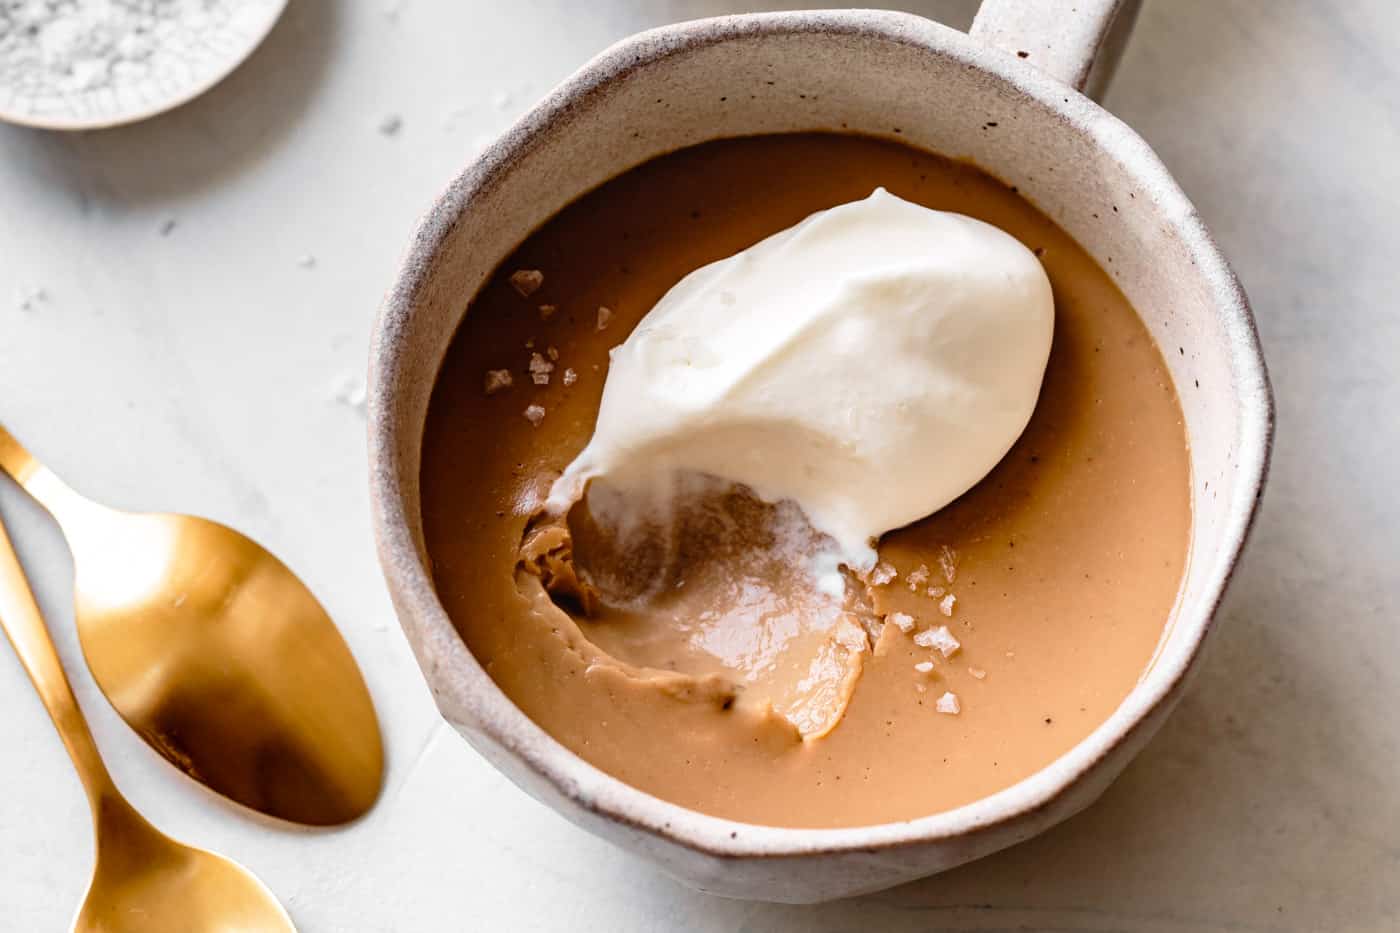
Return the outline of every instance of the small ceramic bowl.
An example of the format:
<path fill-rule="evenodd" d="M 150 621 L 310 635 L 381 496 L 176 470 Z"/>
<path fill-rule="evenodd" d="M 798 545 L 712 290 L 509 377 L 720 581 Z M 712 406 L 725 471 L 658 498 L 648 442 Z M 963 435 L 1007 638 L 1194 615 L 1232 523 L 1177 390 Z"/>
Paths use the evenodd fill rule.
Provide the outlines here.
<path fill-rule="evenodd" d="M 262 43 L 282 14 L 288 0 L 206 0 L 201 4 L 157 4 L 138 9 L 129 4 L 76 4 L 55 11 L 39 3 L 0 12 L 0 71 L 0 121 L 54 130 L 89 130 L 129 124 L 156 116 L 192 100 L 222 81 Z M 29 80 L 36 70 L 64 79 L 57 88 L 42 91 Z"/>
<path fill-rule="evenodd" d="M 443 715 L 471 744 L 523 788 L 579 825 L 644 856 L 687 884 L 726 896 L 807 903 L 877 890 L 953 867 L 1039 833 L 1090 804 L 1155 732 L 1181 696 L 1243 545 L 1261 493 L 1272 437 L 1272 397 L 1246 297 L 1191 205 L 1148 146 L 1125 125 L 1080 93 L 1119 4 L 1116 0 L 1078 0 L 1072 4 L 988 0 L 969 35 L 907 14 L 861 11 L 760 14 L 679 24 L 632 37 L 607 50 L 550 94 L 455 180 L 422 221 L 374 333 L 369 401 L 372 499 L 379 551 L 396 609 Z M 1155 662 L 1113 715 L 1082 742 L 1037 774 L 967 806 L 905 822 L 840 829 L 796 829 L 742 824 L 687 810 L 632 788 L 581 760 L 529 720 L 494 684 L 461 639 L 435 593 L 420 521 L 419 460 L 426 410 L 442 358 L 470 298 L 505 255 L 557 210 L 595 186 L 655 156 L 717 137 L 813 130 L 843 130 L 884 137 L 973 162 L 1018 188 L 1091 252 L 1127 294 L 1162 349 L 1182 403 L 1190 438 L 1194 516 L 1188 571 Z"/>

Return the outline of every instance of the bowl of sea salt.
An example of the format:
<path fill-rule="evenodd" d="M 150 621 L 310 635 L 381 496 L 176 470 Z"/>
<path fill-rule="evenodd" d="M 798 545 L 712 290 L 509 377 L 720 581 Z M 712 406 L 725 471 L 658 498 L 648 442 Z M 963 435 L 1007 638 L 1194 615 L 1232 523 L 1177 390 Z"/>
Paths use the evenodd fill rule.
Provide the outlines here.
<path fill-rule="evenodd" d="M 286 0 L 0 0 L 0 120 L 50 129 L 91 129 L 133 122 L 161 113 L 196 97 L 225 77 L 252 52 L 269 32 L 286 6 Z"/>

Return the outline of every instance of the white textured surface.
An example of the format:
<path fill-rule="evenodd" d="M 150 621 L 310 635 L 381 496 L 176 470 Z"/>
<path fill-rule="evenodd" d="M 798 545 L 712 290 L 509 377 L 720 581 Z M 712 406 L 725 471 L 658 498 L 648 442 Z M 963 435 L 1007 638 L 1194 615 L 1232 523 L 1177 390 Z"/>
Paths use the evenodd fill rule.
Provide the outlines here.
<path fill-rule="evenodd" d="M 391 768 L 383 803 L 361 826 L 323 834 L 267 827 L 210 799 L 145 750 L 95 692 L 72 635 L 68 561 L 54 530 L 8 486 L 0 496 L 98 737 L 124 790 L 165 830 L 240 858 L 270 883 L 305 931 L 482 929 L 737 930 L 957 929 L 1182 930 L 1390 930 L 1400 923 L 1400 733 L 1392 709 L 1400 693 L 1400 585 L 1393 558 L 1400 503 L 1391 479 L 1398 453 L 1400 248 L 1400 11 L 1388 2 L 1149 0 L 1108 103 L 1156 146 L 1216 233 L 1252 296 L 1274 374 L 1281 422 L 1270 496 L 1198 684 L 1160 735 L 1094 809 L 1032 842 L 934 880 L 822 909 L 726 903 L 686 891 L 563 821 L 510 786 L 438 722 L 385 599 L 368 534 L 362 421 L 353 404 L 370 321 L 416 216 L 477 145 L 540 92 L 614 38 L 658 22 L 764 6 L 696 0 L 641 4 L 613 0 L 582 18 L 563 0 L 495 4 L 418 0 L 391 5 L 299 0 L 249 64 L 197 102 L 148 124 L 74 137 L 0 127 L 0 418 L 81 489 L 120 505 L 200 511 L 249 531 L 287 557 L 326 601 L 365 667 L 385 724 Z M 69 921 L 91 865 L 88 821 L 76 780 L 12 654 L 0 649 L 1 930 L 57 930 Z M 966 26 L 970 2 L 907 4 Z"/>

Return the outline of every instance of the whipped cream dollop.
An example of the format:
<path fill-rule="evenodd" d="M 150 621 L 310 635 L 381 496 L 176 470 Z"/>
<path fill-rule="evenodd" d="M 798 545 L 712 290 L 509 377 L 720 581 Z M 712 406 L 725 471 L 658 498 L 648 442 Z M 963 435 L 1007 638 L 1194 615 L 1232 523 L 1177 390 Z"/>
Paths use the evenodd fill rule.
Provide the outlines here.
<path fill-rule="evenodd" d="M 981 480 L 1008 451 L 1027 425 L 1037 400 L 1054 332 L 1050 281 L 1033 253 L 1007 232 L 977 219 L 915 205 L 880 188 L 866 199 L 823 210 L 729 258 L 702 267 L 675 284 L 613 352 L 593 437 L 552 487 L 547 507 L 559 515 L 581 498 L 591 479 L 651 501 L 659 484 L 681 471 L 707 474 L 747 486 L 763 500 L 796 502 L 813 527 L 836 541 L 834 560 L 861 571 L 875 564 L 879 536 L 939 510 Z"/>

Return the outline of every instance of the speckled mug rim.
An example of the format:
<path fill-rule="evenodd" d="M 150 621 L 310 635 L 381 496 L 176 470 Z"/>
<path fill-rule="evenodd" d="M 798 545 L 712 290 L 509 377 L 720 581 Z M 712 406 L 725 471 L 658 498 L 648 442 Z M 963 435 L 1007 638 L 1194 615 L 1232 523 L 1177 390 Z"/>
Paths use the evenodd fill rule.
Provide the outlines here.
<path fill-rule="evenodd" d="M 1014 57 L 982 45 L 964 33 L 911 14 L 855 10 L 737 15 L 677 24 L 634 35 L 604 51 L 550 93 L 453 181 L 420 223 L 377 322 L 372 342 L 369 439 L 373 514 L 381 561 L 402 615 L 412 616 L 420 638 L 463 663 L 458 675 L 471 681 L 460 697 L 478 728 L 578 806 L 611 821 L 646 831 L 698 852 L 723 858 L 788 857 L 886 849 L 951 839 L 1030 815 L 1052 804 L 1103 758 L 1145 725 L 1151 713 L 1181 689 L 1196 659 L 1252 526 L 1265 483 L 1274 430 L 1272 394 L 1253 318 L 1245 294 L 1195 210 L 1150 147 L 1124 123 L 1081 94 Z M 431 277 L 438 251 L 471 201 L 498 185 L 514 164 L 592 97 L 629 72 L 675 55 L 743 36 L 805 34 L 874 37 L 931 51 L 997 78 L 1010 90 L 1047 108 L 1092 140 L 1147 191 L 1208 282 L 1228 333 L 1230 357 L 1241 377 L 1233 387 L 1240 420 L 1238 447 L 1239 491 L 1219 536 L 1226 559 L 1218 562 L 1199 611 L 1176 619 L 1192 643 L 1154 690 L 1140 683 L 1106 721 L 1054 762 L 1012 786 L 961 807 L 912 820 L 836 829 L 789 828 L 742 823 L 701 813 L 659 799 L 597 769 L 550 737 L 509 700 L 466 648 L 441 603 L 410 531 L 405 493 L 398 479 L 398 425 L 393 397 L 406 372 L 401 340 L 419 293 Z"/>

